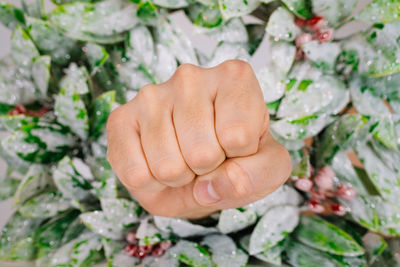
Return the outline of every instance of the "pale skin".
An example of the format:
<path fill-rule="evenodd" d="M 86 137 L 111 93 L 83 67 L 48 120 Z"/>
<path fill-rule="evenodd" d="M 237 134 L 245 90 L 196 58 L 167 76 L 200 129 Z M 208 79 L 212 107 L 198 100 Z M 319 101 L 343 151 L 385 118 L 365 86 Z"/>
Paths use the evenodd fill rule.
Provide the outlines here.
<path fill-rule="evenodd" d="M 269 134 L 269 117 L 260 87 L 252 69 L 249 64 L 238 60 L 229 60 L 213 68 L 206 69 L 187 64 L 181 65 L 170 79 L 164 83 L 156 85 L 148 85 L 141 89 L 135 98 L 126 104 L 119 107 L 112 112 L 107 122 L 108 151 L 107 158 L 122 183 L 147 211 L 158 216 L 193 218 L 200 218 L 222 209 L 237 208 L 258 200 L 271 193 L 286 181 L 292 171 L 288 151 Z"/>

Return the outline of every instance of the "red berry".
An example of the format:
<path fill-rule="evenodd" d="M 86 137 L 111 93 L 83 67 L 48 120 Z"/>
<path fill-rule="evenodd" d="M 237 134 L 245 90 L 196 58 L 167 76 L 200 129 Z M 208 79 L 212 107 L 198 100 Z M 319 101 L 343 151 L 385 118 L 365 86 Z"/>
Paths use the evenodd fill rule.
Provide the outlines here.
<path fill-rule="evenodd" d="M 138 248 L 138 246 L 134 244 L 128 244 L 130 245 L 126 246 L 124 250 L 127 255 L 131 256 L 135 256 L 137 252 Z"/>
<path fill-rule="evenodd" d="M 333 30 L 331 29 L 326 29 L 322 31 L 318 31 L 317 34 L 317 39 L 321 42 L 328 42 L 332 40 L 333 36 Z"/>
<path fill-rule="evenodd" d="M 310 179 L 306 178 L 301 178 L 297 180 L 296 179 L 295 185 L 298 189 L 305 192 L 309 192 L 311 189 L 313 185 L 313 183 Z"/>
<path fill-rule="evenodd" d="M 139 246 L 134 256 L 141 259 L 145 258 L 147 255 L 148 254 L 146 246 Z"/>
<path fill-rule="evenodd" d="M 143 246 L 144 251 L 148 254 L 149 253 L 153 250 L 154 246 L 155 245 L 147 245 Z"/>
<path fill-rule="evenodd" d="M 346 185 L 341 185 L 337 187 L 337 195 L 345 199 L 351 200 L 352 198 L 353 200 L 356 195 L 356 191 L 350 186 Z"/>
<path fill-rule="evenodd" d="M 310 200 L 307 205 L 310 210 L 316 213 L 321 213 L 325 211 L 325 210 L 324 206 L 317 201 L 315 200 Z"/>
<path fill-rule="evenodd" d="M 339 216 L 344 216 L 347 212 L 346 208 L 343 206 L 339 204 L 334 204 L 336 203 L 332 204 L 331 203 L 331 208 L 334 213 Z"/>
<path fill-rule="evenodd" d="M 151 255 L 155 257 L 161 257 L 165 252 L 165 250 L 160 247 L 156 247 L 152 252 L 152 254 Z"/>
<path fill-rule="evenodd" d="M 306 20 L 299 18 L 296 17 L 295 21 L 296 25 L 300 27 L 304 27 L 306 24 Z"/>
<path fill-rule="evenodd" d="M 315 31 L 319 29 L 325 24 L 325 20 L 324 17 L 320 16 L 315 16 L 310 19 L 306 21 L 306 26 L 311 29 Z"/>
<path fill-rule="evenodd" d="M 131 232 L 126 235 L 126 240 L 127 242 L 132 244 L 136 242 L 137 241 L 136 234 L 133 232 Z"/>
<path fill-rule="evenodd" d="M 172 246 L 172 242 L 169 240 L 164 240 L 166 241 L 162 241 L 159 245 L 159 247 L 163 249 L 163 250 L 167 250 L 168 249 Z"/>
<path fill-rule="evenodd" d="M 313 40 L 313 36 L 309 33 L 303 33 L 297 37 L 295 41 L 297 47 L 301 47 L 304 44 L 309 42 Z"/>

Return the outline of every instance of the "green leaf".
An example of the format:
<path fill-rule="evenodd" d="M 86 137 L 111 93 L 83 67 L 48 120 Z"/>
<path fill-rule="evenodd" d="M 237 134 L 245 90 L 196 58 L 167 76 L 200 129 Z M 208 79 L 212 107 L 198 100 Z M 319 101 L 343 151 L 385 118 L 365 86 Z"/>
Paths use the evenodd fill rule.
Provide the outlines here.
<path fill-rule="evenodd" d="M 98 97 L 96 99 L 93 104 L 93 117 L 91 121 L 92 123 L 91 132 L 91 136 L 95 139 L 97 139 L 101 134 L 106 124 L 108 117 L 112 110 L 113 105 L 115 100 L 115 91 L 110 91 L 105 93 L 104 93 Z"/>
<path fill-rule="evenodd" d="M 327 73 L 334 73 L 337 59 L 341 51 L 341 47 L 339 43 L 330 42 L 326 43 L 320 43 L 316 40 L 303 44 L 302 48 L 307 57 L 312 63 L 316 67 Z"/>
<path fill-rule="evenodd" d="M 311 177 L 311 168 L 310 159 L 309 155 L 305 155 L 301 160 L 293 169 L 291 173 L 291 176 L 294 177 L 300 177 L 304 178 Z"/>
<path fill-rule="evenodd" d="M 245 0 L 247 1 L 239 0 L 218 0 L 220 12 L 226 20 L 230 18 L 245 15 L 250 13 L 254 10 L 260 5 L 260 1 L 258 0 Z"/>
<path fill-rule="evenodd" d="M 276 245 L 280 241 L 284 239 L 288 234 L 292 232 L 297 225 L 299 220 L 299 211 L 297 207 L 287 205 L 285 206 L 277 206 L 268 210 L 262 218 L 258 222 L 253 231 L 251 235 L 249 249 L 249 254 L 252 255 L 257 254 L 266 250 Z"/>
<path fill-rule="evenodd" d="M 12 35 L 11 40 L 11 48 L 12 52 L 11 55 L 17 65 L 30 69 L 32 65 L 34 60 L 39 56 L 39 52 L 32 41 L 29 36 L 21 26 L 17 26 Z"/>
<path fill-rule="evenodd" d="M 294 233 L 295 238 L 301 242 L 316 249 L 331 253 L 336 255 L 351 256 L 356 256 L 364 254 L 364 249 L 348 234 L 341 229 L 332 224 L 331 224 L 326 221 L 319 218 L 315 217 L 302 216 L 299 225 Z"/>
<path fill-rule="evenodd" d="M 289 10 L 296 14 L 296 16 L 300 17 L 304 19 L 308 19 L 312 17 L 313 15 L 311 11 L 311 7 L 309 2 L 306 0 L 283 0 L 284 4 L 289 8 Z"/>
<path fill-rule="evenodd" d="M 51 55 L 52 61 L 56 63 L 61 65 L 65 65 L 72 59 L 74 59 L 79 51 L 78 47 L 78 43 L 74 40 L 65 36 L 61 31 L 56 28 L 56 26 L 49 21 L 46 21 L 31 17 L 27 17 L 27 24 L 29 33 L 39 50 L 45 54 Z"/>
<path fill-rule="evenodd" d="M 356 5 L 358 1 L 356 0 L 312 0 L 312 10 L 315 15 L 324 17 L 328 22 L 330 26 L 336 26 L 349 16 L 350 16 Z"/>
<path fill-rule="evenodd" d="M 358 20 L 373 24 L 380 23 L 386 23 L 393 22 L 400 19 L 400 1 L 396 0 L 374 0 L 365 7 L 360 13 L 355 16 L 355 19 Z"/>
<path fill-rule="evenodd" d="M 47 93 L 50 77 L 50 71 L 51 57 L 49 56 L 40 56 L 34 60 L 32 67 L 32 77 L 37 89 L 39 90 L 40 94 L 43 98 L 47 98 Z"/>
<path fill-rule="evenodd" d="M 116 221 L 108 219 L 104 212 L 95 211 L 93 212 L 81 213 L 80 217 L 83 223 L 90 229 L 94 232 L 108 238 L 117 240 L 121 240 L 123 237 L 123 230 L 121 225 Z"/>
<path fill-rule="evenodd" d="M 320 266 L 329 267 L 335 267 L 336 265 L 334 261 L 325 253 L 319 250 L 314 249 L 291 239 L 285 251 L 288 263 L 295 267 L 322 267 Z"/>
<path fill-rule="evenodd" d="M 21 181 L 21 180 L 11 177 L 7 176 L 7 177 L 0 178 L 0 201 L 2 201 L 12 197 L 15 193 Z"/>
<path fill-rule="evenodd" d="M 102 209 L 105 215 L 109 220 L 113 220 L 124 226 L 139 222 L 139 217 L 142 210 L 138 204 L 133 201 L 125 199 L 120 199 L 104 198 L 100 200 Z"/>
<path fill-rule="evenodd" d="M 221 233 L 225 234 L 238 231 L 246 228 L 251 225 L 255 223 L 257 219 L 257 213 L 251 208 L 244 211 L 241 211 L 237 209 L 226 209 L 221 211 L 219 218 L 217 227 Z"/>
<path fill-rule="evenodd" d="M 157 10 L 156 6 L 152 3 L 152 0 L 140 0 L 140 2 L 138 5 L 136 13 L 137 16 L 143 23 L 153 25 L 151 24 L 155 24 L 155 22 L 158 16 Z"/>
<path fill-rule="evenodd" d="M 214 227 L 206 227 L 199 225 L 194 224 L 184 219 L 175 218 L 171 218 L 158 216 L 154 216 L 154 222 L 158 229 L 164 232 L 171 232 L 180 237 L 203 236 L 208 234 L 218 232 Z"/>
<path fill-rule="evenodd" d="M 248 255 L 244 252 L 236 247 L 235 243 L 229 236 L 223 235 L 208 235 L 202 240 L 201 244 L 207 246 L 211 253 L 211 257 L 213 262 L 219 267 L 242 266 L 246 266 L 248 259 Z"/>
<path fill-rule="evenodd" d="M 358 54 L 359 63 L 358 66 L 358 72 L 362 74 L 367 74 L 373 77 L 383 77 L 400 71 L 400 62 L 397 60 L 400 56 L 400 45 L 397 40 L 400 36 L 400 21 L 390 23 L 386 24 L 381 27 L 373 27 L 361 33 L 354 35 L 343 43 L 343 47 L 345 51 Z"/>
<path fill-rule="evenodd" d="M 31 165 L 28 171 L 25 175 L 18 187 L 15 193 L 14 198 L 14 202 L 17 204 L 25 202 L 26 200 L 39 193 L 46 189 L 50 188 L 50 180 L 47 171 L 44 166 L 38 165 Z"/>
<path fill-rule="evenodd" d="M 74 246 L 71 252 L 71 261 L 73 267 L 77 266 L 81 267 L 90 266 L 96 263 L 101 261 L 104 257 L 102 251 L 102 245 L 100 236 L 95 235 L 90 238 L 82 240 L 74 244 Z"/>
<path fill-rule="evenodd" d="M 379 235 L 375 233 L 370 232 L 368 233 L 362 237 L 364 247 L 368 256 L 369 262 L 370 264 L 374 262 L 385 250 L 388 246 L 388 245 L 384 238 Z"/>
<path fill-rule="evenodd" d="M 90 74 L 93 75 L 97 73 L 103 66 L 106 63 L 110 56 L 106 49 L 102 46 L 92 43 L 87 43 L 85 47 L 85 49 L 89 64 L 90 68 Z"/>
<path fill-rule="evenodd" d="M 285 8 L 279 6 L 272 14 L 269 19 L 266 30 L 270 35 L 278 39 L 286 41 L 292 41 L 302 32 L 295 23 L 294 20 L 294 16 Z"/>
<path fill-rule="evenodd" d="M 184 240 L 180 240 L 175 246 L 168 250 L 167 254 L 168 253 L 183 263 L 193 267 L 208 267 L 213 265 L 211 258 L 208 252 L 202 247 L 196 243 Z"/>
<path fill-rule="evenodd" d="M 55 216 L 66 211 L 71 208 L 71 201 L 62 197 L 60 193 L 54 192 L 46 192 L 36 196 L 28 200 L 19 208 L 19 212 L 24 216 L 28 218 L 50 218 Z"/>
<path fill-rule="evenodd" d="M 17 248 L 27 241 L 23 240 L 32 234 L 39 227 L 43 219 L 31 219 L 23 217 L 20 213 L 16 212 L 9 220 L 2 230 L 0 237 L 0 260 L 6 260 L 11 258 L 13 253 L 15 253 Z"/>
<path fill-rule="evenodd" d="M 218 9 L 212 8 L 209 7 L 201 4 L 192 4 L 194 5 L 190 5 L 186 11 L 187 16 L 191 20 L 194 25 L 207 28 L 213 28 L 219 26 L 223 21 L 222 15 Z"/>
<path fill-rule="evenodd" d="M 5 2 L 1 2 L 0 5 L 0 22 L 10 29 L 14 29 L 17 25 L 24 26 L 25 24 L 25 19 L 23 11 L 10 3 Z"/>

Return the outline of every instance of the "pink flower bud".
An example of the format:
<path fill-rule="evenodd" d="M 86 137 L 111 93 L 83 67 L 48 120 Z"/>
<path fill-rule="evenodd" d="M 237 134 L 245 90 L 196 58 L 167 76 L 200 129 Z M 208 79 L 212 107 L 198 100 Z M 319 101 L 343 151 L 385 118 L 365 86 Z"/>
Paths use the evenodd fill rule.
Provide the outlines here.
<path fill-rule="evenodd" d="M 304 58 L 305 54 L 301 48 L 297 48 L 295 56 L 295 60 L 300 60 Z"/>
<path fill-rule="evenodd" d="M 306 21 L 306 26 L 312 30 L 316 31 L 317 30 L 321 28 L 325 24 L 325 20 L 324 17 L 320 16 L 315 16 L 310 19 Z"/>
<path fill-rule="evenodd" d="M 126 236 L 126 240 L 127 242 L 132 244 L 136 242 L 137 241 L 136 234 L 133 232 L 129 232 Z"/>
<path fill-rule="evenodd" d="M 333 30 L 331 29 L 326 29 L 322 31 L 318 31 L 317 34 L 317 39 L 321 42 L 328 42 L 332 40 L 333 36 Z"/>
<path fill-rule="evenodd" d="M 345 199 L 349 200 L 354 199 L 354 198 L 356 195 L 356 191 L 351 186 L 347 185 L 341 185 L 337 187 L 337 195 Z"/>
<path fill-rule="evenodd" d="M 295 181 L 295 186 L 300 190 L 305 192 L 309 192 L 311 189 L 313 185 L 313 183 L 310 179 L 304 178 L 300 178 Z"/>
<path fill-rule="evenodd" d="M 333 181 L 333 177 L 330 176 L 326 174 L 319 172 L 314 178 L 315 183 L 317 184 L 320 189 L 325 190 L 329 190 L 333 189 L 334 184 Z"/>
<path fill-rule="evenodd" d="M 148 246 L 139 246 L 134 256 L 141 259 L 145 258 L 148 254 L 148 249 L 146 247 Z"/>
<path fill-rule="evenodd" d="M 164 240 L 166 241 L 163 241 L 159 244 L 160 248 L 164 249 L 162 250 L 166 250 L 168 249 L 172 246 L 172 242 L 169 240 Z"/>
<path fill-rule="evenodd" d="M 317 201 L 315 200 L 310 200 L 307 205 L 309 209 L 313 212 L 318 213 L 323 213 L 325 210 L 324 206 Z"/>
<path fill-rule="evenodd" d="M 296 17 L 295 22 L 297 26 L 302 27 L 306 26 L 307 21 L 303 19 Z"/>
<path fill-rule="evenodd" d="M 343 206 L 339 204 L 332 204 L 331 207 L 332 211 L 337 215 L 340 216 L 344 216 L 347 212 L 346 208 Z"/>
<path fill-rule="evenodd" d="M 313 40 L 313 36 L 309 33 L 303 33 L 301 34 L 296 38 L 295 43 L 297 47 L 301 47 L 302 45 L 307 43 Z"/>
<path fill-rule="evenodd" d="M 158 247 L 153 250 L 151 255 L 155 257 L 160 257 L 165 253 L 165 249 L 164 251 L 161 247 Z"/>
<path fill-rule="evenodd" d="M 332 178 L 336 177 L 335 176 L 335 174 L 333 170 L 328 166 L 324 166 L 318 171 L 321 173 L 323 173 L 328 176 Z"/>
<path fill-rule="evenodd" d="M 129 244 L 129 245 L 125 247 L 124 251 L 127 255 L 132 256 L 132 257 L 136 255 L 138 248 L 138 246 L 134 244 Z"/>

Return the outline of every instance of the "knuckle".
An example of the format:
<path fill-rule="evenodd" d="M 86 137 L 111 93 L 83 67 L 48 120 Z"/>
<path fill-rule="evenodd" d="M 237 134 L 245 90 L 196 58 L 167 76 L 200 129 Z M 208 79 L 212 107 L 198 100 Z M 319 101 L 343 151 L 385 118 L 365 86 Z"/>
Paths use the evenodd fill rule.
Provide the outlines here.
<path fill-rule="evenodd" d="M 185 78 L 192 77 L 197 74 L 200 69 L 200 68 L 194 65 L 190 64 L 183 64 L 179 66 L 176 71 L 175 74 L 177 77 L 181 77 Z"/>
<path fill-rule="evenodd" d="M 212 170 L 216 167 L 221 163 L 221 158 L 223 158 L 223 152 L 219 149 L 213 146 L 205 145 L 197 145 L 196 147 L 192 147 L 186 158 L 186 160 L 191 169 L 195 171 L 199 175 L 207 172 Z"/>
<path fill-rule="evenodd" d="M 122 171 L 121 171 L 120 175 L 117 174 L 120 180 L 123 185 L 129 189 L 134 190 L 139 190 L 146 187 L 151 176 L 148 170 L 143 168 L 138 167 L 134 167 L 132 168 L 128 168 Z"/>
<path fill-rule="evenodd" d="M 152 171 L 154 176 L 162 182 L 169 183 L 179 182 L 180 179 L 184 177 L 184 176 L 187 172 L 187 167 L 183 164 L 179 162 L 167 161 L 163 160 L 155 165 L 153 170 Z"/>
<path fill-rule="evenodd" d="M 250 146 L 255 140 L 251 132 L 250 128 L 243 125 L 237 125 L 235 126 L 231 126 L 224 129 L 220 132 L 218 137 L 221 144 L 224 149 L 229 150 L 233 150 L 246 148 Z"/>
<path fill-rule="evenodd" d="M 157 88 L 157 85 L 152 84 L 148 84 L 141 88 L 137 94 L 136 99 L 140 99 L 138 100 L 143 101 L 146 103 L 152 103 L 157 100 L 159 96 Z"/>
<path fill-rule="evenodd" d="M 222 67 L 223 71 L 230 75 L 232 77 L 237 77 L 241 78 L 249 76 L 253 74 L 253 71 L 251 66 L 248 62 L 241 60 L 229 60 L 221 64 L 221 69 Z"/>
<path fill-rule="evenodd" d="M 245 171 L 241 165 L 233 160 L 232 160 L 227 163 L 227 164 L 225 168 L 225 174 L 228 178 L 233 188 L 233 193 L 236 198 L 245 198 L 251 196 L 254 190 L 253 189 L 253 185 L 249 174 Z"/>

